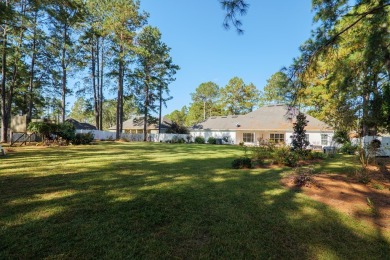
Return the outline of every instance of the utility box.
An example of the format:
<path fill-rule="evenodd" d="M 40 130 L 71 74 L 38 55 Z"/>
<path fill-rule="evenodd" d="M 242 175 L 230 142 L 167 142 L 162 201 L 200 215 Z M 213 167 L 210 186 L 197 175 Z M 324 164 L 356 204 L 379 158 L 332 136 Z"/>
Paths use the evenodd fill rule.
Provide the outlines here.
<path fill-rule="evenodd" d="M 335 154 L 336 152 L 336 147 L 332 146 L 324 146 L 323 148 L 323 152 L 326 154 Z"/>

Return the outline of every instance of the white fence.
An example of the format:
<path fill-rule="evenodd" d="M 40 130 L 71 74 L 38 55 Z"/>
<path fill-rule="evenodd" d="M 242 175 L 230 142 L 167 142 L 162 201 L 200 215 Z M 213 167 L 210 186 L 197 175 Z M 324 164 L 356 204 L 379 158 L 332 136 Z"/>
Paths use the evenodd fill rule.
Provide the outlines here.
<path fill-rule="evenodd" d="M 360 144 L 366 149 L 368 149 L 369 146 L 373 140 L 379 140 L 381 145 L 377 152 L 376 156 L 390 156 L 390 137 L 374 136 L 364 136 L 363 139 L 358 138 L 354 138 L 352 139 L 352 143 L 356 145 L 360 145 Z"/>
<path fill-rule="evenodd" d="M 166 134 L 162 133 L 164 134 L 151 134 L 148 136 L 149 140 L 149 141 L 156 142 L 166 142 L 173 141 L 175 142 L 181 139 L 182 139 L 186 142 L 191 141 L 193 141 L 193 137 L 192 139 L 191 135 L 183 134 Z"/>
<path fill-rule="evenodd" d="M 147 141 L 156 142 L 163 142 L 176 141 L 180 139 L 184 139 L 187 143 L 188 140 L 193 141 L 190 135 L 184 134 L 148 134 L 147 139 Z M 102 131 L 98 130 L 76 130 L 76 133 L 91 133 L 94 135 L 94 139 L 97 140 L 115 140 L 116 136 L 115 132 Z M 138 134 L 122 133 L 120 137 L 130 141 L 139 142 L 144 140 L 144 135 L 142 134 Z"/>
<path fill-rule="evenodd" d="M 114 132 L 105 131 L 95 130 L 76 130 L 76 133 L 91 133 L 94 135 L 94 139 L 97 140 L 115 140 L 116 136 L 116 133 Z"/>

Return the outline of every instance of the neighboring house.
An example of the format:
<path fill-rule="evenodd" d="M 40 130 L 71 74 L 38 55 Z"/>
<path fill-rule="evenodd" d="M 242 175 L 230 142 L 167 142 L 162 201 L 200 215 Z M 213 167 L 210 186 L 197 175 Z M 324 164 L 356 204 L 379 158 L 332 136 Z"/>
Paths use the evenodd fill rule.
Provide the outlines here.
<path fill-rule="evenodd" d="M 284 105 L 272 105 L 268 106 L 264 106 L 253 112 L 243 115 L 224 116 L 212 117 L 194 126 L 190 131 L 192 137 L 203 136 L 206 140 L 210 137 L 221 138 L 226 142 L 234 144 L 238 144 L 242 142 L 247 145 L 255 145 L 261 143 L 271 141 L 275 143 L 281 143 L 290 144 L 293 131 L 293 124 L 299 111 L 293 108 L 289 108 Z M 305 114 L 309 124 L 305 128 L 307 138 L 311 145 L 324 147 L 332 144 L 332 139 L 334 132 L 332 128 L 324 122 Z"/>
<path fill-rule="evenodd" d="M 129 119 L 123 122 L 123 133 L 139 134 L 143 134 L 144 132 L 144 121 L 142 117 L 137 116 Z M 159 129 L 158 125 L 158 121 L 155 123 L 150 123 L 147 127 L 147 133 L 150 134 L 158 134 Z M 161 133 L 165 133 L 172 123 L 171 120 L 168 119 L 164 117 L 162 120 L 161 125 Z M 109 131 L 115 132 L 116 130 L 116 126 L 114 125 L 115 126 L 109 128 Z"/>
<path fill-rule="evenodd" d="M 97 130 L 97 128 L 95 126 L 88 123 L 82 123 L 72 118 L 69 118 L 65 120 L 65 121 L 73 124 L 76 130 Z"/>

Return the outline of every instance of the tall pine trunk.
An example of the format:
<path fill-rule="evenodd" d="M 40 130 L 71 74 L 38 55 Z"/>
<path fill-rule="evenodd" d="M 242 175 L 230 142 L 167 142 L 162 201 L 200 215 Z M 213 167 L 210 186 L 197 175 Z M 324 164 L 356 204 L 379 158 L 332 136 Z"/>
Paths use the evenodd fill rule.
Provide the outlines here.
<path fill-rule="evenodd" d="M 94 101 L 94 107 L 95 119 L 95 123 L 97 130 L 99 127 L 99 119 L 98 100 L 98 91 L 96 81 L 96 66 L 95 50 L 94 41 L 92 38 L 91 49 L 91 66 L 92 76 L 91 74 L 92 80 L 93 93 Z"/>
<path fill-rule="evenodd" d="M 162 115 L 162 86 L 160 86 L 159 89 L 159 121 L 158 132 L 160 135 L 161 131 Z"/>
<path fill-rule="evenodd" d="M 10 85 L 8 102 L 6 110 L 7 110 L 9 120 L 11 118 L 11 114 L 12 102 L 14 90 L 17 86 L 17 81 L 19 77 L 19 69 L 18 64 L 21 57 L 21 51 L 24 33 L 24 26 L 25 6 L 25 2 L 21 0 L 21 14 L 22 12 L 20 28 L 21 27 L 18 44 L 17 43 L 14 55 L 14 62 L 12 66 L 12 79 Z"/>
<path fill-rule="evenodd" d="M 66 101 L 67 87 L 66 89 L 67 81 L 67 71 L 65 59 L 66 59 L 66 49 L 67 29 L 67 25 L 64 25 L 63 40 L 64 41 L 62 49 L 62 57 L 61 61 L 62 75 L 62 104 L 61 102 L 62 109 L 61 114 L 62 122 L 65 122 L 66 110 Z"/>
<path fill-rule="evenodd" d="M 149 93 L 148 78 L 149 80 L 148 74 L 146 77 L 144 89 L 145 93 L 144 110 L 144 141 L 147 141 L 147 132 L 148 118 L 149 100 Z"/>
<path fill-rule="evenodd" d="M 33 103 L 33 99 L 34 93 L 33 95 L 34 87 L 35 68 L 36 52 L 36 48 L 37 26 L 38 8 L 35 12 L 34 17 L 34 18 L 33 39 L 31 52 L 32 54 L 31 59 L 30 74 L 29 78 L 28 97 L 28 117 L 30 121 L 32 118 Z"/>
<path fill-rule="evenodd" d="M 7 27 L 8 26 L 4 25 L 3 39 L 2 54 L 2 70 L 1 91 L 1 142 L 7 142 L 8 140 L 7 131 L 8 127 L 9 117 L 7 111 L 7 107 L 6 103 L 7 99 L 6 86 L 6 79 L 7 61 L 6 57 L 7 57 L 6 53 L 7 41 Z M 6 1 L 6 5 L 8 5 L 8 1 Z"/>
<path fill-rule="evenodd" d="M 119 48 L 120 48 L 119 53 L 119 69 L 118 86 L 117 103 L 116 130 L 116 139 L 119 140 L 122 132 L 123 124 L 123 74 L 124 68 L 123 53 L 124 51 L 122 43 Z"/>
<path fill-rule="evenodd" d="M 101 101 L 100 94 L 100 51 L 99 44 L 100 38 L 98 35 L 96 38 L 96 80 L 97 98 L 96 104 L 97 108 L 96 109 L 98 113 L 99 117 L 99 121 L 96 125 L 96 128 L 101 131 L 100 126 L 101 117 L 100 110 L 100 99 Z"/>
<path fill-rule="evenodd" d="M 100 120 L 100 124 L 99 129 L 102 130 L 103 130 L 103 103 L 104 99 L 103 92 L 104 72 L 104 39 L 102 36 L 101 51 L 101 58 L 100 63 L 101 61 L 100 70 L 100 76 L 99 93 L 100 91 L 99 98 L 99 108 Z"/>

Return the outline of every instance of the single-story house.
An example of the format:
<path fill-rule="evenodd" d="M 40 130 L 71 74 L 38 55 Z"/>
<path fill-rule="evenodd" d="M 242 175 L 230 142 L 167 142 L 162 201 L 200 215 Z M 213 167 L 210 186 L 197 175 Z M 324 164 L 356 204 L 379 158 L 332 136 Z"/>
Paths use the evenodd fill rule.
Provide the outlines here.
<path fill-rule="evenodd" d="M 123 126 L 122 131 L 123 133 L 134 134 L 143 134 L 144 132 L 144 121 L 143 117 L 139 116 L 135 116 L 123 122 Z M 152 122 L 148 125 L 147 126 L 147 133 L 150 134 L 158 134 L 159 128 L 158 124 L 158 120 L 157 118 L 156 122 Z M 167 118 L 163 117 L 161 124 L 161 133 L 165 133 L 172 123 L 172 121 Z M 109 128 L 109 131 L 115 132 L 116 130 L 116 125 L 113 125 L 115 126 Z"/>
<path fill-rule="evenodd" d="M 92 125 L 88 123 L 82 123 L 72 118 L 69 118 L 64 121 L 71 123 L 72 124 L 73 124 L 76 130 L 97 130 L 96 126 Z"/>
<path fill-rule="evenodd" d="M 299 111 L 297 109 L 289 107 L 285 105 L 271 105 L 264 106 L 256 110 L 245 115 L 235 115 L 210 117 L 206 120 L 198 124 L 191 128 L 190 132 L 193 137 L 200 136 L 204 137 L 206 140 L 210 137 L 221 138 L 227 143 L 236 144 L 243 143 L 247 145 L 255 145 L 270 141 L 277 143 L 281 143 L 290 144 L 293 131 L 293 124 Z M 309 124 L 305 127 L 307 138 L 312 146 L 322 147 L 332 145 L 332 141 L 334 130 L 327 124 L 309 115 L 305 114 Z"/>

